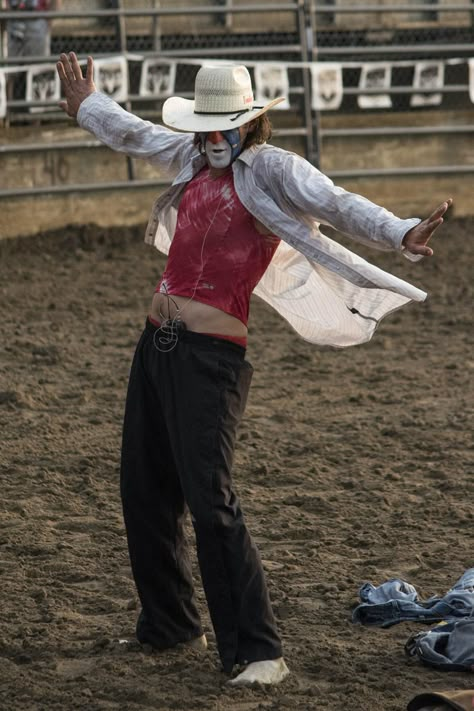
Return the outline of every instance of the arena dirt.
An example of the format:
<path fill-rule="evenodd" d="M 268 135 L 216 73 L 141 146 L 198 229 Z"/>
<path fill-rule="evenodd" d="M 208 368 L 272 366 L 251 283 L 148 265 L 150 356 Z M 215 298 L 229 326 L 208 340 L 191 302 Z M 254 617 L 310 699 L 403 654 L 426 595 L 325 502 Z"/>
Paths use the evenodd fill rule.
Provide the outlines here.
<path fill-rule="evenodd" d="M 121 421 L 129 365 L 163 261 L 157 252 L 143 244 L 141 229 L 104 231 L 89 225 L 0 244 L 2 309 L 0 390 L 2 495 L 3 503 L 0 533 L 2 591 L 0 653 L 0 707 L 6 711 L 169 711 L 248 711 L 259 709 L 393 711 L 405 709 L 407 701 L 419 690 L 473 686 L 472 675 L 438 672 L 404 656 L 404 641 L 422 626 L 404 623 L 387 630 L 354 626 L 350 621 L 359 586 L 367 579 L 377 584 L 390 577 L 402 577 L 415 584 L 422 598 L 446 591 L 466 568 L 473 566 L 474 484 L 472 468 L 472 341 L 472 242 L 474 222 L 451 219 L 436 239 L 436 257 L 413 266 L 400 255 L 371 252 L 369 259 L 430 292 L 426 304 L 412 304 L 386 319 L 370 344 L 340 351 L 320 349 L 297 338 L 284 321 L 257 299 L 253 302 L 248 355 L 256 370 L 236 455 L 235 479 L 248 523 L 260 548 L 292 675 L 276 689 L 229 690 L 219 665 L 199 581 L 197 585 L 210 649 L 202 658 L 191 652 L 148 654 L 119 640 L 132 639 L 138 604 L 129 568 L 118 486 Z"/>

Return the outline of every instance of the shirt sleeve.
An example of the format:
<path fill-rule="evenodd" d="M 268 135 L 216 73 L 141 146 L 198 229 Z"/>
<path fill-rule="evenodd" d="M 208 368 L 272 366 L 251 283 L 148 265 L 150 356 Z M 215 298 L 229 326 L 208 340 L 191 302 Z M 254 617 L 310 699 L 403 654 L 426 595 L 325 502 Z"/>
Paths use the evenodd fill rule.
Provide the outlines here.
<path fill-rule="evenodd" d="M 285 160 L 283 186 L 288 200 L 304 213 L 320 223 L 328 225 L 340 232 L 357 241 L 382 250 L 403 250 L 402 243 L 404 235 L 421 221 L 419 218 L 403 219 L 399 218 L 384 208 L 357 194 L 349 192 L 335 185 L 332 181 L 303 158 L 294 154 L 288 153 Z M 411 254 L 404 250 L 406 256 Z"/>
<path fill-rule="evenodd" d="M 197 151 L 193 141 L 193 134 L 175 132 L 163 126 L 144 120 L 125 110 L 111 98 L 100 92 L 94 92 L 81 103 L 77 117 L 78 124 L 98 138 L 102 142 L 113 150 L 124 153 L 134 158 L 144 159 L 151 164 L 168 171 L 178 171 L 185 165 Z"/>

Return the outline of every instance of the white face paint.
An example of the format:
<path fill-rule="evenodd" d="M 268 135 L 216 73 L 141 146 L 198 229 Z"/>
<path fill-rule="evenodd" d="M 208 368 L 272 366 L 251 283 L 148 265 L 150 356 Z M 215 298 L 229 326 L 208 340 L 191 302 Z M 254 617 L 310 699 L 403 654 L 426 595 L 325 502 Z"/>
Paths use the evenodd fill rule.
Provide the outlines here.
<path fill-rule="evenodd" d="M 208 138 L 205 145 L 205 152 L 208 162 L 213 168 L 222 169 L 227 167 L 230 165 L 232 152 L 231 148 L 228 142 L 224 139 L 216 143 L 212 143 Z"/>

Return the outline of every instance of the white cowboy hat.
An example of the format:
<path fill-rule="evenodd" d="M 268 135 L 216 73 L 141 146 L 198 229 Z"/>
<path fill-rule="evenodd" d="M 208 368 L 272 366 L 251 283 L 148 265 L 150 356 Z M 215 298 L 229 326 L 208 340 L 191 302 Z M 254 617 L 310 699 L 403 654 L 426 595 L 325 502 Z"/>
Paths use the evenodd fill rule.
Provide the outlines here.
<path fill-rule="evenodd" d="M 173 128 L 184 131 L 197 132 L 224 131 L 239 127 L 256 118 L 283 100 L 283 97 L 276 98 L 264 106 L 254 106 L 254 99 L 249 72 L 245 66 L 218 65 L 220 66 L 202 66 L 197 73 L 195 83 L 195 100 L 190 100 L 179 97 L 168 98 L 163 105 L 162 114 L 163 122 Z"/>

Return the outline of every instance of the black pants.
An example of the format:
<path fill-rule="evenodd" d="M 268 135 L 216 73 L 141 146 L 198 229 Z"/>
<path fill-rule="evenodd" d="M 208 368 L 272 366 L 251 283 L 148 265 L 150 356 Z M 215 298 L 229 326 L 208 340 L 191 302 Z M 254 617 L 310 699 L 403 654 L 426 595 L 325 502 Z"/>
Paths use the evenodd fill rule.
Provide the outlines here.
<path fill-rule="evenodd" d="M 180 332 L 176 346 L 167 352 L 158 351 L 153 340 L 159 345 L 155 327 L 148 321 L 133 359 L 126 404 L 122 450 L 121 491 L 132 569 L 142 606 L 137 625 L 138 640 L 158 648 L 166 648 L 203 634 L 195 602 L 190 564 L 183 526 L 188 507 L 195 531 L 201 576 L 224 670 L 230 672 L 234 664 L 278 658 L 282 653 L 258 552 L 248 533 L 239 503 L 232 489 L 231 469 L 237 428 L 244 410 L 253 369 L 244 358 L 245 350 L 234 343 L 210 336 L 187 331 Z"/>

